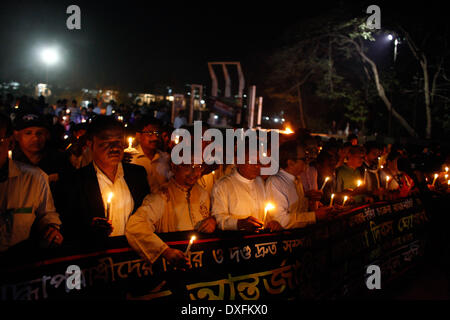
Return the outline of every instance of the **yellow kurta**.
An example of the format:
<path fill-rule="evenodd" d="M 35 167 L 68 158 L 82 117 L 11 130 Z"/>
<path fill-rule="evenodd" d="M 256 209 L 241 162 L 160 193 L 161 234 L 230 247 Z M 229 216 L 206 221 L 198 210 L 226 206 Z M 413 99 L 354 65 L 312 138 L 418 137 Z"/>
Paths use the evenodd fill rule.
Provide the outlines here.
<path fill-rule="evenodd" d="M 125 234 L 131 247 L 135 250 L 143 257 L 152 263 L 157 259 L 164 250 L 169 247 L 154 233 L 159 233 L 194 230 L 199 226 L 200 222 L 206 218 L 210 217 L 210 201 L 209 194 L 203 188 L 196 184 L 190 191 L 179 186 L 172 178 L 167 184 L 163 185 L 158 193 L 147 195 L 143 202 L 141 207 L 132 215 L 128 221 Z"/>

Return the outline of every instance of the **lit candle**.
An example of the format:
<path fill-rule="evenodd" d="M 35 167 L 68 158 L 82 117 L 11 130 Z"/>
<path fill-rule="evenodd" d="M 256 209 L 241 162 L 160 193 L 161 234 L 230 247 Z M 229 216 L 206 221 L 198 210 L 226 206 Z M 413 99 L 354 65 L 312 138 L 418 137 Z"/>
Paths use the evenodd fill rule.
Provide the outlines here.
<path fill-rule="evenodd" d="M 131 137 L 129 137 L 128 140 L 129 144 L 128 149 L 131 149 L 132 147 L 133 138 Z"/>
<path fill-rule="evenodd" d="M 357 182 L 357 187 L 359 187 L 364 183 L 362 181 L 358 179 Z"/>
<path fill-rule="evenodd" d="M 341 205 L 345 206 L 345 202 L 348 200 L 348 196 L 344 196 L 343 204 Z"/>
<path fill-rule="evenodd" d="M 266 221 L 266 217 L 269 210 L 273 210 L 275 208 L 273 204 L 271 203 L 267 203 L 266 207 L 265 205 L 264 214 L 264 224 Z"/>
<path fill-rule="evenodd" d="M 328 177 L 326 177 L 324 182 L 320 189 L 320 191 L 324 191 L 323 190 L 327 182 L 330 178 Z"/>
<path fill-rule="evenodd" d="M 331 207 L 333 205 L 333 201 L 335 196 L 334 192 L 332 195 L 331 193 L 331 197 L 329 206 Z"/>
<path fill-rule="evenodd" d="M 184 254 L 187 255 L 190 250 L 191 247 L 196 238 L 196 237 L 197 236 L 193 235 L 190 240 L 187 248 Z"/>
<path fill-rule="evenodd" d="M 174 144 L 178 144 L 179 142 L 179 138 L 178 134 L 175 138 L 174 142 L 176 143 Z"/>
<path fill-rule="evenodd" d="M 111 202 L 113 195 L 113 194 L 111 191 L 108 196 L 107 203 L 107 210 L 106 217 L 108 221 L 110 220 L 111 206 Z"/>
<path fill-rule="evenodd" d="M 445 172 L 448 173 L 449 169 L 446 165 L 445 170 Z"/>
<path fill-rule="evenodd" d="M 389 182 L 390 178 L 390 176 L 386 176 L 386 189 L 388 189 Z"/>
<path fill-rule="evenodd" d="M 8 158 L 11 159 L 12 159 L 12 150 L 9 150 L 8 153 Z"/>
<path fill-rule="evenodd" d="M 379 167 L 382 169 L 385 167 L 382 165 Z"/>
<path fill-rule="evenodd" d="M 450 188 L 450 180 L 447 180 L 447 183 Z"/>
<path fill-rule="evenodd" d="M 436 179 L 438 178 L 438 174 L 436 172 L 434 175 L 433 183 L 432 181 L 432 186 L 436 185 L 435 184 Z"/>
<path fill-rule="evenodd" d="M 213 176 L 215 173 L 214 169 L 212 172 Z"/>
<path fill-rule="evenodd" d="M 447 181 L 448 178 L 448 174 L 445 174 L 444 176 Z"/>

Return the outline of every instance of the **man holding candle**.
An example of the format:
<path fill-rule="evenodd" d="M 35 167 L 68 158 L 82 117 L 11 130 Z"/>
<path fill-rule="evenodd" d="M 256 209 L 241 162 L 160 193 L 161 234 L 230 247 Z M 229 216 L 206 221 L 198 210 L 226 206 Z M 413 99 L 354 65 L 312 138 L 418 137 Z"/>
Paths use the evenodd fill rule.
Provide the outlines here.
<path fill-rule="evenodd" d="M 122 163 L 124 142 L 124 131 L 123 124 L 110 116 L 98 116 L 89 124 L 87 145 L 91 150 L 93 160 L 89 165 L 77 170 L 72 180 L 67 182 L 66 192 L 69 200 L 62 216 L 65 228 L 63 230 L 72 237 L 81 239 L 87 235 L 89 239 L 108 236 L 119 236 L 125 234 L 125 226 L 129 217 L 141 204 L 144 198 L 149 192 L 145 169 L 137 165 Z M 109 204 L 110 208 L 110 220 L 107 219 L 108 196 L 113 194 Z"/>
<path fill-rule="evenodd" d="M 10 120 L 8 116 L 0 114 L 0 253 L 4 252 L 9 249 L 18 248 L 16 245 L 25 244 L 27 239 L 31 239 L 28 243 L 32 247 L 37 239 L 40 245 L 45 247 L 61 245 L 63 239 L 60 230 L 61 221 L 54 205 L 53 200 L 48 181 L 48 177 L 41 169 L 8 158 L 8 150 L 12 145 L 12 128 Z"/>
<path fill-rule="evenodd" d="M 364 197 L 361 195 L 359 195 L 360 191 L 356 190 L 358 187 L 358 181 L 364 181 L 364 175 L 362 167 L 365 155 L 364 148 L 360 146 L 351 146 L 349 150 L 347 163 L 340 167 L 336 171 L 336 191 L 339 193 L 351 193 L 358 194 L 351 198 L 357 203 L 364 201 Z"/>
<path fill-rule="evenodd" d="M 249 141 L 245 139 L 245 160 L 243 164 L 236 163 L 235 167 L 232 172 L 224 176 L 214 184 L 211 194 L 211 208 L 212 214 L 216 219 L 218 228 L 222 230 L 242 230 L 252 232 L 259 231 L 264 225 L 264 219 L 265 203 L 266 199 L 264 182 L 260 175 L 261 165 L 258 158 L 255 164 L 250 163 Z"/>
<path fill-rule="evenodd" d="M 168 183 L 163 185 L 157 193 L 153 193 L 145 198 L 141 207 L 130 217 L 126 229 L 126 236 L 131 247 L 150 263 L 154 263 L 161 255 L 173 265 L 182 268 L 187 268 L 189 261 L 182 251 L 171 248 L 160 239 L 155 233 L 195 230 L 199 232 L 212 233 L 216 227 L 216 222 L 210 213 L 210 194 L 197 183 L 201 176 L 203 169 L 203 164 L 194 164 L 192 160 L 190 164 L 171 164 L 174 175 Z"/>
<path fill-rule="evenodd" d="M 314 211 L 309 208 L 309 204 L 304 192 L 302 183 L 298 177 L 305 169 L 307 160 L 303 146 L 296 141 L 289 141 L 282 144 L 280 148 L 280 170 L 276 175 L 269 177 L 266 183 L 266 189 L 267 199 L 273 203 L 274 207 L 269 216 L 268 220 L 277 222 L 279 229 L 297 228 L 307 226 L 305 225 L 316 223 L 317 220 L 325 219 L 330 210 L 330 207 L 321 207 Z"/>

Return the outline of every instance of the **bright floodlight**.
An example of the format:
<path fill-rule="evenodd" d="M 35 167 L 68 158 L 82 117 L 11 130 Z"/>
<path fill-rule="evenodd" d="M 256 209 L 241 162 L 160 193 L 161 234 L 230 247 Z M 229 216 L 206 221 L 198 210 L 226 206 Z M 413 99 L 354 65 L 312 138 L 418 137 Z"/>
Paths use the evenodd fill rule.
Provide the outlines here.
<path fill-rule="evenodd" d="M 41 58 L 45 64 L 50 65 L 51 65 L 55 64 L 58 60 L 58 53 L 56 49 L 52 48 L 46 48 L 41 51 Z"/>
<path fill-rule="evenodd" d="M 388 36 L 388 40 L 391 41 L 393 40 L 393 37 L 390 33 Z"/>

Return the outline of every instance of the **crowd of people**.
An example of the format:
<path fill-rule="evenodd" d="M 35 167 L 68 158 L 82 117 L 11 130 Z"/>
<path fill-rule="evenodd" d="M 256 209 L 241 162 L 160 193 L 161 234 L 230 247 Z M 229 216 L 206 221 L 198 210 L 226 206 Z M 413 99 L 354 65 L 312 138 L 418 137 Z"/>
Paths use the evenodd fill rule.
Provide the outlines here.
<path fill-rule="evenodd" d="M 349 136 L 347 141 L 320 138 L 304 130 L 280 136 L 279 169 L 275 175 L 263 176 L 260 170 L 264 165 L 250 162 L 247 147 L 244 164 L 174 164 L 171 160 L 171 150 L 178 141 L 171 138 L 174 128 L 150 114 L 140 116 L 130 123 L 120 118 L 119 113 L 109 115 L 97 113 L 83 115 L 82 110 L 74 100 L 72 104 L 46 110 L 5 108 L 0 117 L 0 255 L 35 246 L 49 248 L 69 243 L 87 246 L 104 241 L 112 237 L 125 236 L 130 246 L 152 264 L 161 256 L 178 269 L 189 268 L 189 258 L 181 251 L 170 247 L 157 235 L 161 233 L 194 230 L 203 233 L 212 233 L 218 230 L 240 230 L 246 232 L 274 232 L 291 228 L 300 228 L 334 218 L 348 206 L 383 200 L 389 200 L 432 192 L 449 192 L 450 182 L 445 164 L 450 162 L 447 154 L 438 148 L 406 147 L 394 144 L 385 145 L 372 140 L 360 145 L 357 136 Z M 81 115 L 71 120 L 61 119 L 74 114 Z M 203 140 L 203 149 L 209 143 Z"/>

